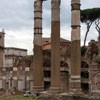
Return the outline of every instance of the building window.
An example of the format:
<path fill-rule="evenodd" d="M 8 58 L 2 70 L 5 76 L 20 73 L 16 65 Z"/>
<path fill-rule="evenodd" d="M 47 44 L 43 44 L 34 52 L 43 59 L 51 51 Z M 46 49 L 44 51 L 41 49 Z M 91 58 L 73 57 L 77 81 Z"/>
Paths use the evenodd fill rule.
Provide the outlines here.
<path fill-rule="evenodd" d="M 44 71 L 44 77 L 48 78 L 51 77 L 51 72 L 49 71 Z"/>

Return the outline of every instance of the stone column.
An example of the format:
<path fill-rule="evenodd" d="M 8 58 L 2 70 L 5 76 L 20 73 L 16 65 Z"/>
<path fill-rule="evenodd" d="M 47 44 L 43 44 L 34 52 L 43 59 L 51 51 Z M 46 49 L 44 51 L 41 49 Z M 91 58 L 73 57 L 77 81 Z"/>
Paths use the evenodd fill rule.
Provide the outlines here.
<path fill-rule="evenodd" d="M 62 84 L 61 88 L 61 92 L 64 92 L 68 93 L 69 91 L 69 73 L 67 72 L 61 72 L 61 86 Z"/>
<path fill-rule="evenodd" d="M 53 92 L 60 92 L 61 91 L 60 80 L 60 0 L 53 0 L 51 1 L 52 9 L 52 14 L 51 18 L 52 16 L 51 20 L 52 18 L 51 25 L 51 86 L 50 91 Z"/>
<path fill-rule="evenodd" d="M 42 58 L 42 0 L 35 0 L 34 5 L 34 70 L 33 68 L 34 73 L 33 76 L 34 76 L 33 91 L 37 93 L 43 90 L 43 73 Z"/>
<path fill-rule="evenodd" d="M 15 76 L 14 75 L 12 82 L 13 80 L 12 84 L 13 82 L 12 86 L 13 84 L 13 90 L 15 93 L 18 89 L 18 78 Z"/>
<path fill-rule="evenodd" d="M 0 31 L 0 67 L 2 67 L 4 66 L 4 38 L 5 34 L 3 29 L 1 33 Z M 1 69 L 2 68 L 0 68 L 0 69 Z"/>
<path fill-rule="evenodd" d="M 70 72 L 71 70 L 70 81 L 70 91 L 75 94 L 76 94 L 80 93 L 81 89 L 81 83 L 80 79 L 81 81 L 80 77 L 81 79 L 80 75 L 81 71 L 80 73 L 81 63 L 80 59 L 81 61 L 80 48 L 80 0 L 72 0 L 71 4 L 72 8 L 72 12 L 71 15 L 72 13 L 71 17 L 72 15 L 71 19 L 72 17 L 71 22 L 71 28 L 72 26 L 71 37 L 72 44 L 71 47 L 71 68 Z"/>
<path fill-rule="evenodd" d="M 2 82 L 2 86 L 3 90 L 6 90 L 6 80 L 4 76 L 3 75 Z"/>

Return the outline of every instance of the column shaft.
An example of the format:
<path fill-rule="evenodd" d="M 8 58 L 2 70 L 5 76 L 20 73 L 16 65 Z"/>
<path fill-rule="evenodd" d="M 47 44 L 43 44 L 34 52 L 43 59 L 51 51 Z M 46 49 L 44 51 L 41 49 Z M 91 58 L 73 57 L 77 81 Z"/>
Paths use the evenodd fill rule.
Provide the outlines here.
<path fill-rule="evenodd" d="M 51 5 L 52 3 L 52 15 L 51 30 L 51 89 L 50 87 L 51 91 L 52 92 L 60 92 L 61 91 L 60 80 L 60 0 L 52 0 Z"/>
<path fill-rule="evenodd" d="M 0 31 L 0 69 L 1 71 L 1 67 L 5 66 L 4 65 L 4 35 L 5 37 L 4 29 L 1 33 Z"/>
<path fill-rule="evenodd" d="M 80 47 L 80 0 L 72 0 L 72 6 L 71 4 L 72 8 L 72 17 L 71 21 L 72 19 L 71 24 L 72 30 L 71 35 L 71 39 L 72 43 L 71 48 L 71 69 L 70 84 L 70 91 L 76 94 L 80 93 L 81 89 L 80 73 L 81 63 Z"/>
<path fill-rule="evenodd" d="M 42 91 L 43 89 L 43 73 L 42 58 L 42 1 L 40 0 L 36 0 L 34 3 L 34 70 L 33 68 L 34 74 L 33 72 L 34 76 L 34 77 L 33 81 L 34 79 L 33 86 L 33 91 L 37 93 L 38 92 Z"/>

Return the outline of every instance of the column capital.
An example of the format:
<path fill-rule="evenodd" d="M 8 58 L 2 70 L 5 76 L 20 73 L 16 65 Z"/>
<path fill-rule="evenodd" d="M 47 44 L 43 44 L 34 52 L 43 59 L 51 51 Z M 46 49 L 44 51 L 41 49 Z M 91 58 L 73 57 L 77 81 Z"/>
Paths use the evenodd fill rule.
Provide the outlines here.
<path fill-rule="evenodd" d="M 72 0 L 71 3 L 72 4 L 80 4 L 80 0 Z"/>
<path fill-rule="evenodd" d="M 52 0 L 51 3 L 53 9 L 60 8 L 60 6 L 61 0 Z"/>
<path fill-rule="evenodd" d="M 37 10 L 42 10 L 42 0 L 35 0 L 34 3 L 34 11 Z"/>
<path fill-rule="evenodd" d="M 72 10 L 80 10 L 80 4 L 81 6 L 80 1 L 81 0 L 72 0 L 71 4 L 72 8 Z"/>

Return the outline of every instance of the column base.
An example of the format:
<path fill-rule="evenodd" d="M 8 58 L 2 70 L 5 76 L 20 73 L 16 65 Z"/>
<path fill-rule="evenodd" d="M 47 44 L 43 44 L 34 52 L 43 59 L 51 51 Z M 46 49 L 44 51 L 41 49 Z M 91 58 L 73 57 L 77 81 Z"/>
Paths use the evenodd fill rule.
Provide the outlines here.
<path fill-rule="evenodd" d="M 49 92 L 52 93 L 60 93 L 61 91 L 61 87 L 50 87 L 50 88 Z"/>
<path fill-rule="evenodd" d="M 38 93 L 44 91 L 44 87 L 42 86 L 33 86 L 33 90 L 32 88 L 33 93 Z"/>
<path fill-rule="evenodd" d="M 70 95 L 75 96 L 79 96 L 83 95 L 83 93 L 81 89 L 70 89 L 69 94 Z"/>

